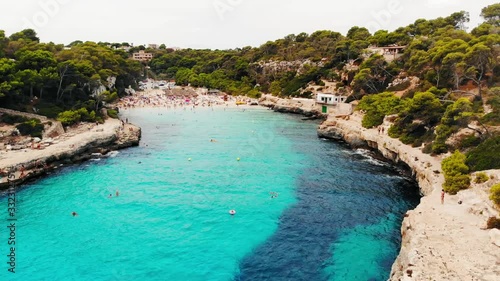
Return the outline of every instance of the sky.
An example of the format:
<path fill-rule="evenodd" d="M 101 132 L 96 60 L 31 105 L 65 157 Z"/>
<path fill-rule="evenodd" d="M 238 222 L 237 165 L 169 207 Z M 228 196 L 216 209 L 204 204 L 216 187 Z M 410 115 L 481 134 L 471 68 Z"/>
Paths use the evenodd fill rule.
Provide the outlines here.
<path fill-rule="evenodd" d="M 146 44 L 165 44 L 169 47 L 194 48 L 227 49 L 249 46 L 259 46 L 270 40 L 282 38 L 289 34 L 310 33 L 319 30 L 332 30 L 345 34 L 353 26 L 365 26 L 372 32 L 383 29 L 391 31 L 399 27 L 407 25 L 420 18 L 430 19 L 448 16 L 454 12 L 463 10 L 470 13 L 471 21 L 468 25 L 470 30 L 483 21 L 479 16 L 482 8 L 500 0 L 345 0 L 177 0 L 143 0 L 139 1 L 125 0 L 1 0 L 0 5 L 0 30 L 5 30 L 7 35 L 29 28 L 35 29 L 42 42 L 51 42 L 68 44 L 76 40 L 101 42 L 129 42 L 135 45 Z"/>

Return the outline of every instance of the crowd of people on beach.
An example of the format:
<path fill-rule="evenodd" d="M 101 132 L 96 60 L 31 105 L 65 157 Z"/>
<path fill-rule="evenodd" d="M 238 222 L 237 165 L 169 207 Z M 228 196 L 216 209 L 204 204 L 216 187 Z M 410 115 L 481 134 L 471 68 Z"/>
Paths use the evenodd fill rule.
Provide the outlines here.
<path fill-rule="evenodd" d="M 201 106 L 201 107 L 224 106 L 228 106 L 229 103 L 237 101 L 232 97 L 226 97 L 219 95 L 203 95 L 194 93 L 187 95 L 169 95 L 163 91 L 155 90 L 157 91 L 141 92 L 135 95 L 124 97 L 117 103 L 118 107 L 126 109 L 131 108 L 151 107 L 174 108 L 185 108 Z"/>

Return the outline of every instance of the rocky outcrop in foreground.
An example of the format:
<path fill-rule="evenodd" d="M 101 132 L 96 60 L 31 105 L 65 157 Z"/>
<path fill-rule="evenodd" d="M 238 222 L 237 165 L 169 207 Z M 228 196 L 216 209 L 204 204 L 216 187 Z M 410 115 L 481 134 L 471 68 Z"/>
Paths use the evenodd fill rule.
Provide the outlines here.
<path fill-rule="evenodd" d="M 122 125 L 120 121 L 115 119 L 109 119 L 106 123 L 72 136 L 67 136 L 62 140 L 54 144 L 43 149 L 33 149 L 27 148 L 22 150 L 5 152 L 0 155 L 0 170 L 2 173 L 2 178 L 0 178 L 0 189 L 8 188 L 15 184 L 20 184 L 29 180 L 51 172 L 61 166 L 80 162 L 99 157 L 107 157 L 111 151 L 133 146 L 139 145 L 141 134 L 140 128 L 130 124 Z M 6 181 L 8 177 L 11 181 Z"/>
<path fill-rule="evenodd" d="M 321 137 L 342 140 L 355 147 L 369 147 L 377 150 L 395 163 L 404 163 L 409 166 L 418 182 L 423 198 L 415 210 L 407 212 L 403 221 L 401 230 L 402 242 L 400 253 L 393 265 L 390 280 L 499 280 L 500 272 L 500 231 L 496 229 L 492 230 L 485 229 L 487 219 L 498 214 L 488 197 L 488 190 L 494 184 L 500 182 L 500 171 L 486 171 L 491 180 L 480 185 L 473 185 L 471 189 L 463 191 L 454 196 L 446 195 L 443 205 L 440 201 L 441 187 L 444 181 L 440 165 L 442 159 L 422 153 L 421 148 L 414 148 L 403 144 L 398 140 L 390 138 L 386 133 L 390 125 L 386 123 L 378 129 L 366 129 L 361 126 L 362 116 L 357 113 L 349 117 L 340 118 L 330 117 L 320 127 L 317 134 Z"/>

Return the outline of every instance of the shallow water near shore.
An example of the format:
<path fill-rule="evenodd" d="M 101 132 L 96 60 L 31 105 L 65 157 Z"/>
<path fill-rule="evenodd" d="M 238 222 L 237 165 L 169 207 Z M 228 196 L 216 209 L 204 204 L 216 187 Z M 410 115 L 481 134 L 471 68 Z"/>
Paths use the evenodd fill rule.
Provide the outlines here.
<path fill-rule="evenodd" d="M 316 138 L 316 122 L 301 120 L 300 116 L 277 114 L 265 109 L 247 109 L 202 108 L 195 110 L 136 109 L 123 112 L 130 121 L 142 127 L 143 136 L 141 146 L 121 151 L 117 156 L 63 169 L 49 177 L 24 187 L 17 193 L 16 252 L 16 274 L 7 272 L 8 236 L 3 230 L 0 234 L 1 254 L 0 280 L 280 280 L 386 280 L 399 249 L 401 221 L 405 212 L 417 205 L 419 199 L 416 184 L 401 175 L 397 168 L 374 159 L 368 153 L 351 150 L 341 144 Z M 0 200 L 0 217 L 7 226 L 7 199 L 4 195 Z M 232 216 L 227 212 L 234 209 L 237 215 Z"/>

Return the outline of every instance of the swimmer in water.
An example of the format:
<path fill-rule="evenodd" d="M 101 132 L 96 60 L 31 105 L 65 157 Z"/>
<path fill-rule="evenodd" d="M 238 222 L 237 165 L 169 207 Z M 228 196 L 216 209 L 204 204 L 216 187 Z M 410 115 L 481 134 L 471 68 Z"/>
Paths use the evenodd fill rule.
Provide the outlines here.
<path fill-rule="evenodd" d="M 75 212 L 72 212 L 72 216 L 75 217 L 79 215 Z"/>
<path fill-rule="evenodd" d="M 108 198 L 112 198 L 112 194 L 110 193 L 108 197 Z"/>
<path fill-rule="evenodd" d="M 119 191 L 117 190 L 115 194 L 116 197 L 120 196 L 119 195 Z"/>

